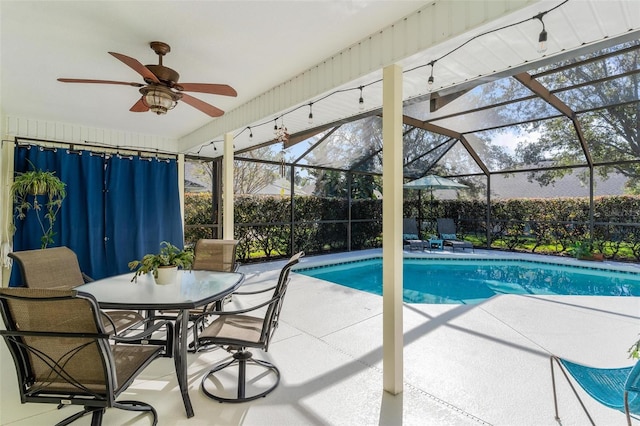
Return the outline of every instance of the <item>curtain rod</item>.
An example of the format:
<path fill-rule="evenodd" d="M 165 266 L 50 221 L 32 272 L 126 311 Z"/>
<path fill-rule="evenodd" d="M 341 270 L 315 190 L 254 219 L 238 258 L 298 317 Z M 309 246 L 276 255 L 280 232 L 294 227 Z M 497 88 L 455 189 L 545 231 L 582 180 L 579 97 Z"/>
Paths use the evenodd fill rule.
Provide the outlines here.
<path fill-rule="evenodd" d="M 179 153 L 164 151 L 157 149 L 153 151 L 125 146 L 121 146 L 105 145 L 84 141 L 84 143 L 77 143 L 71 142 L 40 139 L 34 138 L 20 137 L 16 136 L 14 141 L 8 140 L 4 140 L 1 142 L 12 142 L 17 144 L 24 143 L 36 145 L 43 144 L 51 144 L 68 146 L 70 150 L 86 149 L 87 147 L 89 151 L 100 151 L 104 153 L 118 153 L 129 154 L 134 153 L 141 157 L 147 157 L 160 155 L 165 158 L 173 158 L 177 159 Z"/>

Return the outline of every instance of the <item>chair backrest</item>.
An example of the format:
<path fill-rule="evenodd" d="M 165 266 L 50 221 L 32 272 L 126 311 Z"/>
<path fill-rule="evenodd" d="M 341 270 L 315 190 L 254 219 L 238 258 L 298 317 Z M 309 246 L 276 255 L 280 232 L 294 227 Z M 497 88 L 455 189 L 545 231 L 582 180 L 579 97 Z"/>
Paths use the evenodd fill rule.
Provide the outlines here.
<path fill-rule="evenodd" d="M 304 256 L 304 252 L 298 252 L 290 258 L 286 265 L 281 270 L 278 281 L 274 289 L 272 301 L 268 306 L 266 314 L 264 318 L 263 326 L 260 340 L 264 342 L 266 352 L 268 349 L 271 338 L 277 328 L 284 299 L 290 278 L 289 277 L 291 268 L 299 262 L 300 258 Z"/>
<path fill-rule="evenodd" d="M 416 221 L 415 218 L 404 218 L 403 221 L 403 234 L 406 235 L 410 234 L 411 235 L 415 235 L 419 240 L 419 235 L 418 226 Z"/>
<path fill-rule="evenodd" d="M 456 234 L 456 227 L 454 222 L 452 218 L 438 218 L 437 221 L 438 234 L 440 235 L 445 234 Z"/>
<path fill-rule="evenodd" d="M 12 355 L 17 372 L 22 402 L 60 403 L 64 400 L 72 404 L 112 407 L 116 385 L 116 373 L 108 338 L 100 319 L 100 312 L 94 298 L 90 295 L 79 294 L 73 290 L 62 290 L 19 288 L 0 288 L 0 308 L 6 329 L 0 331 Z"/>
<path fill-rule="evenodd" d="M 30 288 L 53 289 L 70 289 L 85 283 L 78 261 L 76 254 L 70 249 L 64 246 L 52 248 L 22 251 L 9 253 L 9 257 L 15 260 L 19 266 L 22 274 L 23 285 Z"/>
<path fill-rule="evenodd" d="M 197 241 L 194 252 L 194 261 L 192 267 L 195 270 L 207 270 L 229 272 L 233 272 L 237 269 L 236 258 L 236 249 L 238 244 L 238 240 L 201 239 Z"/>

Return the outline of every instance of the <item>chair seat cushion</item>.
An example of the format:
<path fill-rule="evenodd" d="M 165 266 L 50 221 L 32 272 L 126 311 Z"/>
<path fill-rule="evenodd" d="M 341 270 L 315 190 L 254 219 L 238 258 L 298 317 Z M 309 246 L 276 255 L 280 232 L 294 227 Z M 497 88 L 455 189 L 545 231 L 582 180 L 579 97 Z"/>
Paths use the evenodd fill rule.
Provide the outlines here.
<path fill-rule="evenodd" d="M 256 317 L 244 315 L 222 315 L 215 320 L 200 333 L 199 338 L 200 341 L 210 338 L 215 338 L 218 343 L 223 344 L 237 344 L 241 346 L 247 346 L 247 343 L 253 343 L 258 346 L 261 342 L 263 323 L 263 319 Z"/>
<path fill-rule="evenodd" d="M 408 233 L 404 233 L 406 234 L 403 234 L 403 240 L 419 240 L 419 238 L 417 234 Z"/>
<path fill-rule="evenodd" d="M 441 235 L 442 239 L 447 240 L 456 240 L 457 238 L 456 234 L 454 233 L 450 234 L 446 233 L 442 234 Z"/>

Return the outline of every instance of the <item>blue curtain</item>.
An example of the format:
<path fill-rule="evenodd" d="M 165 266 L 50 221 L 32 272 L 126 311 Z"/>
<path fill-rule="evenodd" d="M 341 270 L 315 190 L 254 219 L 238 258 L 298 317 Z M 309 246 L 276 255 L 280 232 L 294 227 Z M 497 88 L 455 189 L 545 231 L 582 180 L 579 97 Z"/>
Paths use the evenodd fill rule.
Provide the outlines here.
<path fill-rule="evenodd" d="M 183 247 L 183 234 L 179 199 L 176 161 L 114 156 L 110 158 L 85 151 L 71 152 L 65 149 L 45 149 L 33 146 L 17 146 L 15 156 L 15 171 L 20 172 L 36 169 L 52 171 L 67 185 L 67 195 L 58 214 L 54 229 L 54 246 L 67 246 L 76 252 L 82 271 L 96 279 L 128 272 L 127 263 L 148 253 L 157 252 L 161 241 L 168 241 L 179 247 Z M 14 251 L 37 249 L 41 246 L 41 230 L 35 215 L 30 212 L 24 220 L 15 219 Z M 18 268 L 13 268 L 10 285 L 22 285 Z"/>
<path fill-rule="evenodd" d="M 135 259 L 141 259 L 144 254 L 158 252 L 162 241 L 167 241 L 179 247 L 183 247 L 183 232 L 178 190 L 177 164 L 175 160 L 163 160 L 116 156 L 109 159 L 106 176 L 106 240 L 107 262 L 111 265 L 113 274 L 120 274 L 129 271 L 127 263 Z"/>

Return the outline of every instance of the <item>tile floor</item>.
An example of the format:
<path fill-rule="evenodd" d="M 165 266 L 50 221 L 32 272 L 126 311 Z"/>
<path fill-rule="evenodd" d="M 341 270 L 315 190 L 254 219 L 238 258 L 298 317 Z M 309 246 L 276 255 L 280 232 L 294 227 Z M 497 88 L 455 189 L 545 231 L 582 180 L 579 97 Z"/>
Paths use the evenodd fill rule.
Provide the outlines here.
<path fill-rule="evenodd" d="M 228 354 L 221 350 L 189 355 L 190 393 L 196 416 L 187 420 L 177 386 L 172 360 L 157 359 L 121 397 L 149 402 L 159 411 L 159 425 L 559 425 L 554 419 L 548 355 L 552 353 L 594 365 L 615 367 L 630 365 L 626 350 L 640 334 L 640 298 L 506 295 L 494 297 L 479 305 L 404 305 L 404 391 L 394 396 L 382 391 L 382 298 L 298 274 L 293 274 L 279 327 L 269 352 L 256 355 L 273 362 L 281 369 L 282 379 L 277 389 L 265 398 L 242 404 L 223 404 L 207 399 L 199 389 L 201 377 L 216 362 L 227 358 Z M 50 425 L 68 415 L 73 408 L 57 410 L 51 405 L 19 404 L 12 361 L 4 345 L 0 344 L 0 424 L 16 426 Z M 559 392 L 562 426 L 587 424 L 587 420 L 567 386 L 561 382 Z M 245 286 L 257 286 L 274 281 L 284 261 L 242 266 L 247 276 Z M 618 425 L 625 423 L 623 414 L 603 407 L 586 396 L 585 401 L 597 424 Z M 150 425 L 148 416 L 112 409 L 105 416 L 104 425 Z M 304 258 L 302 264 L 310 265 L 339 258 L 381 255 L 379 250 Z M 496 256 L 494 252 L 474 252 L 405 252 L 411 256 Z M 88 417 L 75 424 L 90 425 Z"/>

